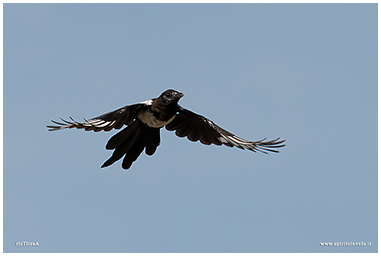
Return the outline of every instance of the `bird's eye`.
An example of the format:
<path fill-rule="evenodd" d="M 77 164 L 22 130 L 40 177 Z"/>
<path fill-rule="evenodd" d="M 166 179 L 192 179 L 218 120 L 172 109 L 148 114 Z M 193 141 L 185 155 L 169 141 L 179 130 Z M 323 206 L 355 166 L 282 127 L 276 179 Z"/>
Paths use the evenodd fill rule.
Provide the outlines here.
<path fill-rule="evenodd" d="M 170 93 L 166 93 L 165 95 L 165 99 L 169 101 L 171 98 L 171 94 Z"/>

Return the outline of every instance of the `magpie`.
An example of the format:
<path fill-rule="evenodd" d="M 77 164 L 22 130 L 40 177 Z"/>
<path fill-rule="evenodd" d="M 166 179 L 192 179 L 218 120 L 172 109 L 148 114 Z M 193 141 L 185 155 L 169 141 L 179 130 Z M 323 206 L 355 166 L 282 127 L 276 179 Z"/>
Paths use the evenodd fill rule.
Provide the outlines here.
<path fill-rule="evenodd" d="M 122 166 L 123 169 L 129 169 L 134 161 L 135 162 L 145 148 L 146 155 L 153 155 L 160 143 L 160 129 L 164 127 L 170 131 L 176 131 L 175 134 L 180 137 L 185 137 L 194 142 L 199 141 L 203 144 L 208 145 L 213 144 L 250 150 L 254 152 L 258 151 L 266 154 L 269 152 L 279 153 L 275 148 L 285 147 L 284 140 L 276 139 L 266 141 L 266 138 L 258 141 L 248 141 L 233 134 L 217 125 L 211 120 L 182 107 L 177 103 L 185 94 L 172 89 L 168 89 L 162 93 L 159 97 L 136 104 L 126 106 L 91 119 L 86 119 L 82 122 L 78 122 L 69 116 L 71 122 L 60 118 L 62 122 L 51 120 L 55 125 L 48 125 L 49 131 L 63 130 L 69 128 L 85 129 L 85 131 L 109 131 L 113 129 L 119 129 L 126 125 L 125 128 L 110 138 L 106 145 L 106 150 L 114 150 L 112 156 L 100 167 L 103 168 L 109 166 L 123 157 Z"/>

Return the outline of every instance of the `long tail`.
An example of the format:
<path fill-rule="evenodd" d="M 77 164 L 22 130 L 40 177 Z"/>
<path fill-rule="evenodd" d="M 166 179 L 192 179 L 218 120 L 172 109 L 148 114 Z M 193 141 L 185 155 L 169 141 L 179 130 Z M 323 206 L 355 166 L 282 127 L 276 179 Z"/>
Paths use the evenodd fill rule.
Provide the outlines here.
<path fill-rule="evenodd" d="M 132 164 L 140 155 L 145 147 L 146 155 L 153 155 L 160 143 L 160 129 L 156 128 L 150 128 L 144 125 L 140 120 L 136 120 L 134 123 L 125 128 L 121 131 L 112 137 L 111 137 L 106 146 L 106 149 L 110 150 L 115 149 L 112 155 L 101 167 L 103 168 L 111 165 L 120 159 L 125 155 L 122 164 L 122 169 L 129 169 Z"/>

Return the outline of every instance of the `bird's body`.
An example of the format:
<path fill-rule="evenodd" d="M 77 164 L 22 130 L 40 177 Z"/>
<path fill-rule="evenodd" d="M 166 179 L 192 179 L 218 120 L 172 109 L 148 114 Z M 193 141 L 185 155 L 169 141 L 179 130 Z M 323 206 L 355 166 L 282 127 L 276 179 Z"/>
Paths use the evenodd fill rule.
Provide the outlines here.
<path fill-rule="evenodd" d="M 129 169 L 132 164 L 139 156 L 144 149 L 147 155 L 153 155 L 160 143 L 160 129 L 165 126 L 167 130 L 171 131 L 176 130 L 176 135 L 180 137 L 186 137 L 192 141 L 199 141 L 204 144 L 225 145 L 231 147 L 237 147 L 241 149 L 247 149 L 255 152 L 258 151 L 268 154 L 266 151 L 273 152 L 279 152 L 273 148 L 284 147 L 283 140 L 276 139 L 268 141 L 262 140 L 253 142 L 245 140 L 229 132 L 218 126 L 212 121 L 189 110 L 185 109 L 178 105 L 179 100 L 183 94 L 171 89 L 162 93 L 159 97 L 136 104 L 126 106 L 119 109 L 85 121 L 81 123 L 74 120 L 68 121 L 62 119 L 63 123 L 52 121 L 59 126 L 47 126 L 50 131 L 60 130 L 68 128 L 74 128 L 97 131 L 109 131 L 114 128 L 119 130 L 122 126 L 127 125 L 123 130 L 111 137 L 106 146 L 106 149 L 114 150 L 113 154 L 102 166 L 102 168 L 110 165 L 124 156 L 122 164 L 123 169 Z"/>
<path fill-rule="evenodd" d="M 137 117 L 138 119 L 148 126 L 154 128 L 161 128 L 172 121 L 175 117 L 176 113 L 170 113 L 170 114 L 166 116 L 162 116 L 162 117 L 158 114 L 156 114 L 150 110 L 146 111 L 142 111 L 138 112 Z"/>

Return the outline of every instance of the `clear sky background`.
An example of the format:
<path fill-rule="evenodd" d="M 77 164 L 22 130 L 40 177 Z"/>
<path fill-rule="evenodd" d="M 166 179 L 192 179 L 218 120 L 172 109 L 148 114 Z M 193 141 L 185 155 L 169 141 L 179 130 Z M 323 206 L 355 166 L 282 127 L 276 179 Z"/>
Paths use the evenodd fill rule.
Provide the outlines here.
<path fill-rule="evenodd" d="M 4 252 L 377 252 L 377 4 L 4 4 Z M 204 115 L 231 132 L 250 140 L 281 137 L 288 141 L 279 154 L 267 155 L 225 147 L 207 146 L 176 137 L 173 132 L 161 130 L 161 144 L 154 156 L 141 155 L 129 171 L 122 170 L 120 161 L 108 168 L 100 169 L 101 164 L 113 153 L 104 149 L 107 141 L 116 131 L 98 133 L 75 130 L 48 132 L 46 127 L 52 119 L 72 117 L 79 120 L 94 117 L 120 107 L 156 97 L 167 88 L 174 88 L 186 94 L 179 102 L 184 107 Z M 371 242 L 371 246 L 321 246 L 320 242 L 362 242 Z M 15 242 L 39 242 L 39 247 L 16 247 Z"/>

